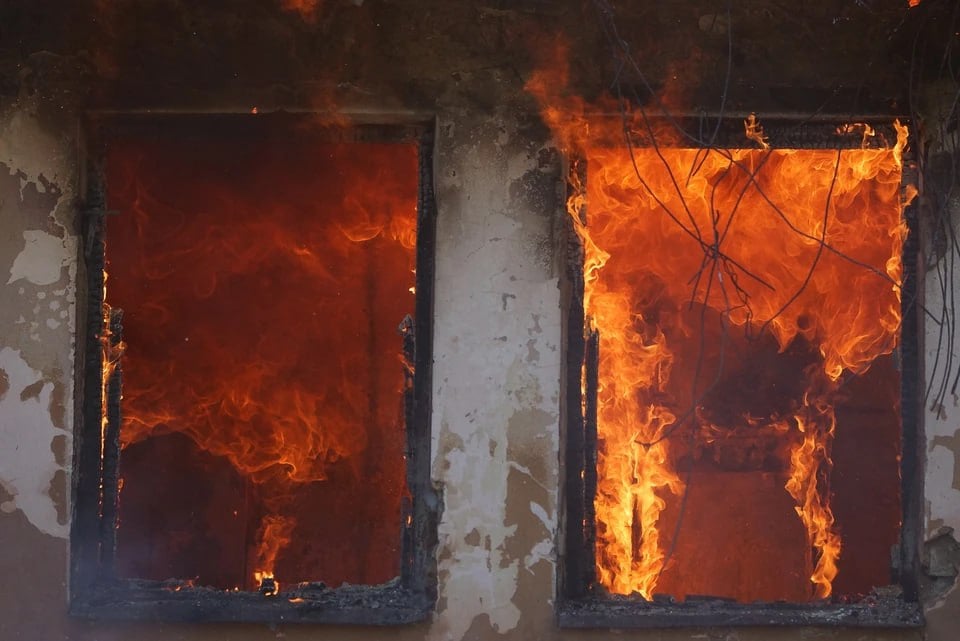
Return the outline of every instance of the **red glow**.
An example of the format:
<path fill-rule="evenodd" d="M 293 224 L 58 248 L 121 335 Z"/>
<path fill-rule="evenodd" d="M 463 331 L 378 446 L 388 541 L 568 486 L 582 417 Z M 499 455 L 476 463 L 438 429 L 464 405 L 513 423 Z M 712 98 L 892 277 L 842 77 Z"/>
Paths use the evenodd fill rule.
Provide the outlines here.
<path fill-rule="evenodd" d="M 243 575 L 219 580 L 222 586 L 254 583 L 254 571 L 288 582 L 315 580 L 379 583 L 399 572 L 400 501 L 404 491 L 403 364 L 397 326 L 413 310 L 414 250 L 416 235 L 416 149 L 413 145 L 321 143 L 307 135 L 268 137 L 206 137 L 200 134 L 171 140 L 120 140 L 110 147 L 107 166 L 110 207 L 122 213 L 108 222 L 109 303 L 124 310 L 123 474 L 126 482 L 121 499 L 120 556 L 135 557 L 138 504 L 150 481 L 129 466 L 165 435 L 184 434 L 197 449 L 194 455 L 179 441 L 167 444 L 185 466 L 230 475 L 222 460 L 239 475 L 237 496 L 222 496 L 210 510 L 224 512 L 225 538 L 244 539 L 234 563 Z M 340 546 L 370 546 L 362 567 L 350 559 L 310 552 L 319 535 L 333 552 Z M 357 510 L 333 507 L 349 496 Z M 344 509 L 335 522 L 320 511 Z"/>

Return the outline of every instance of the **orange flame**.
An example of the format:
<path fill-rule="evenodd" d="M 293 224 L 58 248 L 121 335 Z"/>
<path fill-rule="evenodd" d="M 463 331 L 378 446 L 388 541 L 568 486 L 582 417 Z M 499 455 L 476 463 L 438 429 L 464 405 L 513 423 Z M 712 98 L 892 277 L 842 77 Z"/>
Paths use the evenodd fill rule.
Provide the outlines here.
<path fill-rule="evenodd" d="M 296 521 L 289 499 L 295 485 L 325 480 L 337 468 L 340 478 L 356 479 L 375 470 L 388 489 L 378 490 L 393 503 L 383 508 L 399 521 L 403 476 L 402 394 L 404 364 L 396 324 L 412 313 L 416 234 L 416 147 L 408 144 L 336 144 L 311 141 L 244 150 L 236 160 L 219 147 L 191 149 L 196 166 L 217 166 L 217 172 L 197 175 L 176 168 L 184 152 L 176 141 L 159 143 L 131 140 L 114 144 L 108 158 L 111 205 L 124 212 L 108 225 L 110 270 L 123 275 L 111 287 L 111 303 L 125 310 L 128 347 L 124 355 L 123 447 L 173 431 L 189 436 L 199 449 L 224 458 L 256 485 L 265 512 L 257 539 L 257 582 L 273 574 L 278 555 L 289 544 Z M 104 358 L 104 378 L 117 357 Z M 282 166 L 271 175 L 264 167 Z"/>
<path fill-rule="evenodd" d="M 281 7 L 285 10 L 298 13 L 305 22 L 312 22 L 316 20 L 318 12 L 322 7 L 323 0 L 280 0 Z"/>
<path fill-rule="evenodd" d="M 906 231 L 901 219 L 898 199 L 899 179 L 890 150 L 777 152 L 767 157 L 763 170 L 754 176 L 767 194 L 774 194 L 792 219 L 789 225 L 778 218 L 756 190 L 745 189 L 751 171 L 763 161 L 762 151 L 732 150 L 729 159 L 716 153 L 698 161 L 695 150 L 660 149 L 675 174 L 702 161 L 701 170 L 677 191 L 654 150 L 640 149 L 633 154 L 650 189 L 643 186 L 624 149 L 588 148 L 587 193 L 591 225 L 574 222 L 585 248 L 584 304 L 591 323 L 602 334 L 597 426 L 604 444 L 598 457 L 598 567 L 601 582 L 617 593 L 636 591 L 648 598 L 662 569 L 663 554 L 656 525 L 665 504 L 662 490 L 678 496 L 682 488 L 664 436 L 675 421 L 676 405 L 662 402 L 670 381 L 673 359 L 665 334 L 688 333 L 679 313 L 704 258 L 692 232 L 732 224 L 723 246 L 729 262 L 713 271 L 714 287 L 697 294 L 697 302 L 725 314 L 731 323 L 769 329 L 784 350 L 798 335 L 819 346 L 824 374 L 834 381 L 846 370 L 864 372 L 876 357 L 895 348 L 899 324 L 899 249 Z M 816 575 L 821 597 L 828 595 L 834 541 L 828 509 L 815 509 L 829 501 L 825 495 L 815 505 L 807 491 L 802 506 L 820 526 L 812 544 L 822 552 Z M 822 236 L 832 247 L 872 267 L 867 271 L 833 254 L 821 256 L 806 288 L 800 288 L 816 258 Z M 683 216 L 682 198 L 690 209 L 687 229 L 663 215 L 661 203 Z M 828 455 L 827 432 L 815 431 L 805 441 Z M 825 229 L 823 219 L 834 163 L 839 161 L 838 184 L 834 186 Z M 734 174 L 710 202 L 711 187 L 735 164 Z M 852 214 L 852 207 L 872 213 L 869 218 Z M 743 299 L 732 303 L 735 281 Z M 800 486 L 817 489 L 808 474 Z M 640 528 L 640 550 L 634 549 L 636 527 Z M 646 279 L 655 290 L 637 289 Z M 742 201 L 733 219 L 733 201 Z M 754 281 L 746 270 L 767 282 Z"/>
<path fill-rule="evenodd" d="M 836 131 L 837 135 L 847 135 L 854 134 L 859 132 L 862 136 L 861 141 L 861 148 L 867 149 L 870 139 L 876 136 L 876 131 L 872 126 L 866 123 L 857 123 L 846 123 L 838 127 Z"/>
<path fill-rule="evenodd" d="M 584 308 L 589 328 L 600 334 L 597 411 L 598 444 L 596 514 L 598 580 L 610 591 L 652 597 L 667 558 L 658 520 L 668 503 L 684 492 L 670 440 L 681 414 L 693 407 L 709 382 L 693 370 L 696 335 L 707 331 L 704 319 L 744 329 L 748 337 L 770 333 L 783 351 L 799 338 L 820 352 L 819 374 L 811 376 L 809 400 L 794 418 L 797 429 L 776 431 L 800 442 L 791 450 L 787 486 L 818 557 L 811 579 L 817 597 L 829 597 L 841 547 L 829 503 L 828 479 L 834 420 L 829 394 L 814 398 L 813 387 L 828 387 L 846 371 L 864 373 L 878 356 L 891 353 L 897 343 L 900 320 L 901 246 L 908 230 L 901 216 L 901 157 L 907 130 L 897 122 L 898 141 L 895 149 L 821 150 L 771 150 L 755 114 L 745 119 L 745 134 L 763 149 L 701 150 L 669 146 L 629 148 L 623 144 L 622 124 L 587 118 L 586 109 L 602 110 L 564 93 L 565 65 L 562 60 L 532 75 L 526 89 L 539 99 L 544 119 L 563 148 L 587 158 L 586 185 L 574 184 L 566 207 L 583 249 Z M 705 348 L 716 363 L 716 345 Z"/>
<path fill-rule="evenodd" d="M 751 113 L 744 122 L 746 138 L 758 143 L 762 149 L 769 149 L 769 145 L 768 140 L 764 133 L 763 129 L 755 113 Z"/>
<path fill-rule="evenodd" d="M 268 480 L 279 474 L 294 481 L 323 480 L 328 464 L 364 449 L 364 434 L 348 427 L 357 424 L 368 392 L 362 386 L 344 387 L 340 374 L 318 364 L 312 380 L 293 384 L 282 375 L 304 365 L 300 342 L 288 340 L 284 333 L 264 333 L 253 347 L 259 355 L 251 360 L 234 351 L 232 335 L 247 331 L 236 322 L 224 322 L 214 334 L 184 335 L 176 353 L 157 354 L 149 373 L 133 362 L 124 395 L 124 446 L 143 439 L 160 429 L 175 429 L 188 434 L 206 450 L 229 458 L 234 465 L 256 479 Z M 318 323 L 321 311 L 332 323 L 349 322 L 355 302 L 341 293 L 338 279 L 364 269 L 366 242 L 381 237 L 401 248 L 408 266 L 416 240 L 415 208 L 398 196 L 408 189 L 396 178 L 391 184 L 387 165 L 352 170 L 371 182 L 368 187 L 356 183 L 344 197 L 333 230 L 320 220 L 306 237 L 296 234 L 297 223 L 283 224 L 279 219 L 299 216 L 298 210 L 274 211 L 270 216 L 235 221 L 233 234 L 199 220 L 178 223 L 174 236 L 152 245 L 145 255 L 128 260 L 119 247 L 109 253 L 111 262 L 125 262 L 124 288 L 137 281 L 182 282 L 188 291 L 156 291 L 144 305 L 151 315 L 143 320 L 160 335 L 166 331 L 179 300 L 205 301 L 245 274 L 281 270 L 303 287 L 328 288 L 290 299 L 286 323 L 299 311 L 308 314 L 307 325 Z M 161 212 L 182 220 L 183 213 L 172 211 L 136 184 L 137 195 L 129 215 L 132 224 L 121 230 L 115 222 L 111 234 L 141 234 Z M 205 363 L 231 363 L 228 380 L 210 380 Z M 267 307 L 259 319 L 247 318 L 248 326 L 258 323 L 267 328 L 276 311 Z M 343 146 L 334 153 L 342 154 L 341 162 L 363 162 Z M 339 387 L 347 403 L 323 403 Z M 409 289 L 413 271 L 405 268 L 397 277 Z M 194 371 L 175 371 L 181 361 L 195 361 Z M 303 309 L 311 300 L 324 306 Z M 260 238 L 260 244 L 250 245 L 246 238 Z M 125 289 L 123 298 L 135 298 Z"/>
<path fill-rule="evenodd" d="M 274 586 L 268 595 L 277 594 L 280 590 L 279 583 L 275 581 L 274 572 L 275 563 L 280 550 L 290 543 L 295 522 L 291 517 L 279 515 L 269 515 L 263 519 L 258 536 L 260 542 L 257 551 L 256 569 L 253 577 L 259 586 L 267 579 L 274 580 Z"/>
<path fill-rule="evenodd" d="M 795 418 L 801 441 L 791 449 L 789 478 L 785 487 L 798 504 L 796 511 L 806 528 L 809 541 L 819 554 L 813 573 L 810 578 L 815 587 L 815 598 L 828 598 L 832 593 L 832 582 L 838 572 L 836 563 L 841 551 L 841 539 L 834 529 L 834 517 L 829 504 L 830 496 L 820 477 L 828 477 L 831 463 L 830 448 L 835 431 L 835 420 L 833 407 L 822 398 L 810 405 L 806 405 Z"/>

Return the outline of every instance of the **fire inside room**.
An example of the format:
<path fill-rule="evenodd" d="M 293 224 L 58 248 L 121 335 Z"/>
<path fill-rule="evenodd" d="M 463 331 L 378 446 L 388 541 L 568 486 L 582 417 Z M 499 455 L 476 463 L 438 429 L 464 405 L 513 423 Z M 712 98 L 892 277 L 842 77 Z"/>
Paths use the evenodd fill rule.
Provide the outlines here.
<path fill-rule="evenodd" d="M 174 578 L 223 590 L 259 590 L 268 595 L 300 582 L 382 584 L 400 575 L 402 530 L 407 514 L 405 397 L 414 366 L 403 348 L 415 308 L 418 172 L 417 145 L 406 142 L 343 141 L 350 133 L 317 135 L 308 127 L 241 127 L 239 132 L 206 124 L 150 134 L 148 129 L 108 139 L 102 171 L 107 193 L 105 316 L 123 336 L 104 334 L 105 387 L 122 371 L 119 477 L 115 561 L 116 576 L 161 581 Z M 103 431 L 108 434 L 109 391 Z"/>
<path fill-rule="evenodd" d="M 890 564 L 900 532 L 900 371 L 897 351 L 901 325 L 902 248 L 908 230 L 902 217 L 901 156 L 908 130 L 897 123 L 882 144 L 865 125 L 836 132 L 863 136 L 863 149 L 769 149 L 753 118 L 744 123 L 756 149 L 690 149 L 673 146 L 583 145 L 584 172 L 576 173 L 568 209 L 581 252 L 585 358 L 580 381 L 586 418 L 596 431 L 596 484 L 593 505 L 596 581 L 607 592 L 651 599 L 660 593 L 679 600 L 706 595 L 746 602 L 853 600 L 897 581 Z"/>

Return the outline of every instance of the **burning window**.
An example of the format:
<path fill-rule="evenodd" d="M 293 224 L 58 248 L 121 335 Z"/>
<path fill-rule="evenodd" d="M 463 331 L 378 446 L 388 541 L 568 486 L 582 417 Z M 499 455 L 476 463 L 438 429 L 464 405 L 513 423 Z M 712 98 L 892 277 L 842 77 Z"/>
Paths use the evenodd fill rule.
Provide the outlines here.
<path fill-rule="evenodd" d="M 78 510 L 96 510 L 78 517 L 76 583 L 85 580 L 121 599 L 124 590 L 152 600 L 150 612 L 175 615 L 195 607 L 205 618 L 404 622 L 424 617 L 431 603 L 424 553 L 432 517 L 425 503 L 427 480 L 432 209 L 429 188 L 429 143 L 418 130 L 363 127 L 323 128 L 282 117 L 250 116 L 114 126 L 105 142 L 100 170 L 108 216 L 92 214 L 90 339 L 83 452 L 96 463 L 94 474 L 81 462 Z M 109 613 L 95 596 L 75 590 L 75 611 L 136 617 L 136 612 Z"/>
<path fill-rule="evenodd" d="M 573 193 L 569 203 L 572 242 L 568 326 L 568 422 L 567 547 L 561 622 L 573 626 L 768 623 L 916 624 L 916 607 L 904 604 L 903 589 L 909 587 L 910 543 L 902 540 L 908 510 L 900 464 L 912 420 L 903 379 L 916 376 L 915 354 L 901 351 L 902 310 L 913 313 L 913 298 L 904 294 L 903 258 L 907 227 L 903 214 L 902 155 L 907 133 L 899 124 L 887 133 L 889 144 L 853 149 L 770 149 L 751 118 L 746 131 L 763 149 L 706 149 L 614 144 L 584 145 L 581 163 L 572 171 Z"/>

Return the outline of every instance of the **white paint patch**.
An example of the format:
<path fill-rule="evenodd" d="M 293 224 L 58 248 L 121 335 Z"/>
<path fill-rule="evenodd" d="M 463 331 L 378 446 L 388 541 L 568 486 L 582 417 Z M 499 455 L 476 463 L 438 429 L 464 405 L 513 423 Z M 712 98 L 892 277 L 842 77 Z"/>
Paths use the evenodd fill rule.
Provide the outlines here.
<path fill-rule="evenodd" d="M 524 560 L 524 566 L 527 570 L 531 570 L 538 563 L 543 560 L 548 561 L 551 565 L 555 564 L 554 545 L 550 540 L 542 540 L 534 546 Z"/>
<path fill-rule="evenodd" d="M 60 281 L 62 267 L 66 266 L 71 260 L 75 241 L 72 237 L 60 238 L 40 230 L 27 230 L 22 233 L 27 245 L 15 259 L 7 283 L 8 285 L 22 279 L 37 285 L 50 285 Z"/>
<path fill-rule="evenodd" d="M 555 525 L 553 520 L 547 513 L 543 506 L 535 502 L 531 501 L 529 505 L 531 511 L 541 522 L 549 532 Z"/>
<path fill-rule="evenodd" d="M 43 532 L 52 536 L 63 538 L 68 537 L 68 526 L 58 523 L 56 506 L 49 494 L 50 483 L 57 471 L 63 469 L 56 462 L 51 446 L 53 438 L 68 433 L 53 425 L 49 409 L 53 383 L 44 382 L 37 396 L 22 401 L 20 397 L 23 389 L 44 379 L 42 372 L 34 370 L 25 362 L 18 351 L 5 346 L 0 352 L 0 367 L 7 375 L 10 387 L 0 402 L 0 482 L 6 492 L 13 495 L 13 499 L 0 506 L 5 513 L 19 508 L 33 525 Z"/>

